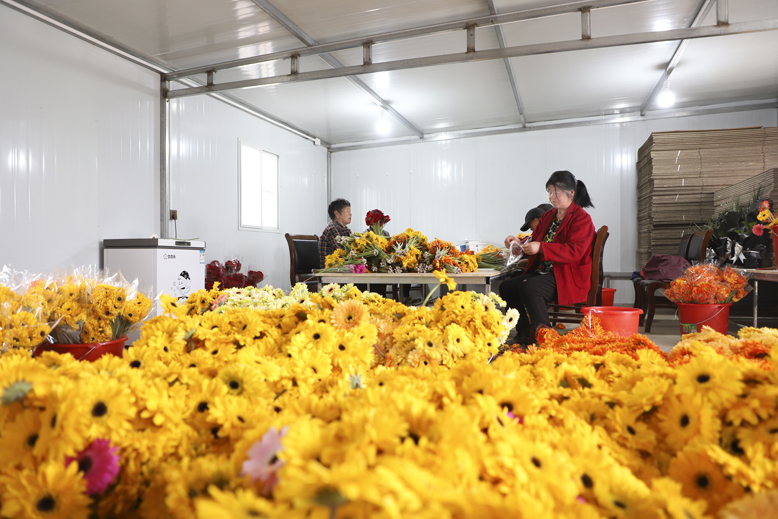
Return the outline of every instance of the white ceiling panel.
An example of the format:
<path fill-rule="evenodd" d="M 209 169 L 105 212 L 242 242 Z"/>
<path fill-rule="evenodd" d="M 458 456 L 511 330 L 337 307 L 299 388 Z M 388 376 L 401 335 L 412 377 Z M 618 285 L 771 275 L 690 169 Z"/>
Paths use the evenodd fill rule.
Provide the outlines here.
<path fill-rule="evenodd" d="M 236 96 L 267 112 L 271 113 L 304 129 L 330 143 L 349 142 L 411 136 L 411 132 L 385 113 L 384 117 L 389 123 L 389 131 L 383 135 L 378 133 L 376 126 L 381 117 L 381 109 L 374 101 L 355 87 L 345 77 L 320 81 L 266 86 L 230 92 Z"/>
<path fill-rule="evenodd" d="M 60 18 L 71 21 L 93 34 L 154 59 L 158 62 L 179 69 L 294 48 L 302 46 L 298 40 L 249 0 L 214 1 L 210 0 L 135 0 L 131 2 L 114 2 L 99 0 L 33 0 L 28 3 Z"/>
<path fill-rule="evenodd" d="M 609 114 L 618 111 L 633 111 L 641 105 L 661 76 L 663 68 L 677 45 L 671 42 L 650 44 L 513 58 L 517 82 L 529 122 L 563 119 Z"/>
<path fill-rule="evenodd" d="M 676 96 L 677 105 L 684 106 L 718 103 L 725 99 L 729 102 L 759 99 L 773 99 L 778 97 L 778 51 L 778 31 L 739 35 L 691 41 L 670 78 L 670 88 Z"/>
<path fill-rule="evenodd" d="M 520 122 L 518 110 L 513 97 L 503 60 L 486 61 L 398 71 L 363 76 L 363 80 L 401 113 L 426 132 L 435 132 L 513 124 Z M 418 94 L 425 91 L 425 95 Z"/>
<path fill-rule="evenodd" d="M 335 41 L 392 31 L 429 25 L 449 21 L 489 15 L 486 2 L 479 0 L 276 0 L 272 3 L 309 35 L 320 43 Z"/>

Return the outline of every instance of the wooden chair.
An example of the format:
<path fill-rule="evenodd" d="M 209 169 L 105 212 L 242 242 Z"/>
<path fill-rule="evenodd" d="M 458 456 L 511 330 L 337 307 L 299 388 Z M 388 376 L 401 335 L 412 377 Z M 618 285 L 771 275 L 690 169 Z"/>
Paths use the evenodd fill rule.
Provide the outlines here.
<path fill-rule="evenodd" d="M 604 247 L 609 235 L 608 226 L 602 226 L 597 232 L 593 240 L 592 253 L 592 262 L 591 285 L 586 301 L 572 305 L 560 305 L 553 302 L 549 314 L 549 319 L 552 324 L 560 323 L 580 323 L 583 314 L 581 310 L 583 307 L 598 306 L 602 304 L 603 260 Z"/>
<path fill-rule="evenodd" d="M 286 232 L 285 237 L 289 248 L 290 258 L 290 282 L 292 287 L 299 282 L 307 282 L 310 291 L 317 291 L 318 283 L 316 280 L 310 281 L 310 278 L 314 275 L 313 270 L 319 268 L 319 253 L 318 246 L 319 240 L 317 235 L 291 235 Z"/>
<path fill-rule="evenodd" d="M 670 287 L 670 282 L 654 280 L 639 280 L 638 283 L 645 292 L 645 297 L 647 309 L 644 309 L 646 315 L 645 320 L 644 333 L 650 333 L 656 308 L 676 308 L 675 304 L 662 296 L 657 296 L 657 291 L 666 289 Z M 704 262 L 707 254 L 707 247 L 713 232 L 712 228 L 707 230 L 700 231 L 691 235 L 685 258 L 692 264 Z"/>
<path fill-rule="evenodd" d="M 633 308 L 638 308 L 644 311 L 640 314 L 639 323 L 640 325 L 644 325 L 645 318 L 647 310 L 647 294 L 646 289 L 652 280 L 648 280 L 640 278 L 633 280 L 633 286 L 635 297 L 634 299 Z M 683 233 L 679 245 L 677 255 L 688 259 L 689 244 L 693 235 L 688 233 Z"/>

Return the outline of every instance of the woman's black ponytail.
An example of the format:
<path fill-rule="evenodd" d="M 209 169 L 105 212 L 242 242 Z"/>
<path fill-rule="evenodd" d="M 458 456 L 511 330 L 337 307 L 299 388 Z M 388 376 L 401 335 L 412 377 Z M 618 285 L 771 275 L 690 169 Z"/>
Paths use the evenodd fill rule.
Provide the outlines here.
<path fill-rule="evenodd" d="M 546 189 L 553 185 L 557 189 L 567 192 L 575 191 L 573 201 L 578 205 L 584 208 L 590 207 L 594 207 L 589 195 L 586 187 L 582 181 L 576 180 L 573 174 L 565 170 L 561 170 L 553 173 L 546 183 Z"/>
<path fill-rule="evenodd" d="M 583 208 L 594 207 L 589 195 L 587 189 L 585 185 L 581 180 L 577 180 L 576 185 L 575 195 L 573 201 L 578 205 Z"/>

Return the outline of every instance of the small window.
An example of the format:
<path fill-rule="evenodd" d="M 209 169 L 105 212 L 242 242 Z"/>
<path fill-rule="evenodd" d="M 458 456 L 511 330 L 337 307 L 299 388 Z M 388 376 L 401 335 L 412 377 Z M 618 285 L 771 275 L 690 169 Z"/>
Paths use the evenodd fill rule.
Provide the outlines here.
<path fill-rule="evenodd" d="M 277 155 L 249 147 L 241 143 L 240 148 L 239 196 L 240 202 L 239 214 L 240 218 L 239 225 L 240 229 L 278 229 L 279 195 L 279 176 L 278 171 L 279 159 Z"/>

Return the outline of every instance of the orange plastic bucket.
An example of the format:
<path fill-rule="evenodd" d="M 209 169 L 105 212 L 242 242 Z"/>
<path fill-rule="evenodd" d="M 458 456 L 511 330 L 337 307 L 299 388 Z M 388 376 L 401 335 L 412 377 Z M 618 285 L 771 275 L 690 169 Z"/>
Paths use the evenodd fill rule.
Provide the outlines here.
<path fill-rule="evenodd" d="M 607 288 L 603 287 L 602 290 L 602 306 L 613 306 L 614 301 L 614 297 L 616 290 L 615 288 Z"/>
<path fill-rule="evenodd" d="M 33 354 L 34 357 L 39 357 L 43 352 L 52 351 L 62 354 L 70 353 L 76 360 L 93 361 L 106 354 L 110 354 L 119 357 L 123 357 L 124 345 L 128 338 L 127 336 L 110 341 L 100 343 L 82 344 L 54 344 L 45 342 L 36 348 Z"/>
<path fill-rule="evenodd" d="M 680 323 L 680 331 L 681 335 L 700 332 L 705 324 L 718 332 L 726 335 L 728 330 L 729 312 L 732 303 L 712 304 L 675 303 L 678 307 L 678 319 Z"/>
<path fill-rule="evenodd" d="M 582 308 L 582 313 L 586 316 L 593 314 L 600 318 L 603 329 L 624 337 L 628 337 L 638 332 L 639 319 L 644 310 L 635 308 L 606 306 L 597 306 L 595 307 L 586 307 Z"/>

